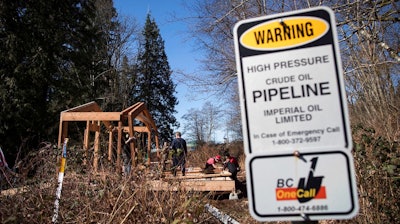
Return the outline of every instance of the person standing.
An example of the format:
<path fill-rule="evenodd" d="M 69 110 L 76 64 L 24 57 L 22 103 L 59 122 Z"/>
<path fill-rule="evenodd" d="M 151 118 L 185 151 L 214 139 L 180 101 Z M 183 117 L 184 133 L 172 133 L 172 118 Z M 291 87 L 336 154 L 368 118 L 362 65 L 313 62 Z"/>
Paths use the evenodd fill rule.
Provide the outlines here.
<path fill-rule="evenodd" d="M 176 132 L 175 135 L 175 140 L 174 138 L 171 144 L 171 149 L 173 150 L 172 157 L 173 165 L 172 172 L 173 170 L 173 175 L 176 176 L 177 168 L 180 167 L 182 172 L 182 175 L 185 176 L 185 167 L 187 151 L 187 147 L 186 142 L 181 136 L 181 132 Z"/>
<path fill-rule="evenodd" d="M 122 152 L 123 166 L 123 171 L 124 175 L 129 175 L 131 170 L 132 161 L 131 154 L 131 150 L 130 145 L 131 141 L 135 140 L 135 137 L 129 137 L 129 134 L 126 134 L 124 139 L 124 135 L 122 135 L 122 142 L 123 148 Z"/>

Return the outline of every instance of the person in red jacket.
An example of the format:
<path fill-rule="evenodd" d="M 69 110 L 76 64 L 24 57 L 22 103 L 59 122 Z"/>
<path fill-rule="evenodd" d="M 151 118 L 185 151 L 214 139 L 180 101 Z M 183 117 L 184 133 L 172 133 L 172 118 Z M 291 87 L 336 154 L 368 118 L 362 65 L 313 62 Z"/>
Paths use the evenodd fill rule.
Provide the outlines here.
<path fill-rule="evenodd" d="M 219 155 L 217 155 L 208 159 L 205 165 L 205 168 L 204 169 L 205 173 L 213 173 L 213 171 L 216 167 L 217 169 L 216 163 L 221 162 L 221 156 Z"/>

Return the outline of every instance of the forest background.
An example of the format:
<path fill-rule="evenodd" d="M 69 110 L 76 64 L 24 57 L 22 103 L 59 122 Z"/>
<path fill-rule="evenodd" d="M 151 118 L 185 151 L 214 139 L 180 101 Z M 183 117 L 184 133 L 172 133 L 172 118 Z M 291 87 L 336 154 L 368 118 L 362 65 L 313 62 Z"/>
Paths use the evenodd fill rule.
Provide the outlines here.
<path fill-rule="evenodd" d="M 208 102 L 203 108 L 190 110 L 185 116 L 191 125 L 184 127 L 190 139 L 201 145 L 211 143 L 211 137 L 219 118 L 223 115 L 231 133 L 230 140 L 241 141 L 241 128 L 232 27 L 240 20 L 321 5 L 328 6 L 335 12 L 351 123 L 354 142 L 354 156 L 358 165 L 357 174 L 365 178 L 358 180 L 361 200 L 365 200 L 378 211 L 383 212 L 390 221 L 398 220 L 398 207 L 383 206 L 376 197 L 366 196 L 372 194 L 367 186 L 378 184 L 390 192 L 380 192 L 393 197 L 383 199 L 388 201 L 398 198 L 393 192 L 399 181 L 400 95 L 399 78 L 400 46 L 399 1 L 393 0 L 371 1 L 315 1 L 311 0 L 297 1 L 240 0 L 222 1 L 181 1 L 192 14 L 191 18 L 181 18 L 177 15 L 176 20 L 187 20 L 189 37 L 196 40 L 198 49 L 205 53 L 202 74 L 172 74 L 164 49 L 163 40 L 156 23 L 150 13 L 143 28 L 130 19 L 117 16 L 112 0 L 18 1 L 0 0 L 0 76 L 0 145 L 11 166 L 19 163 L 44 142 L 56 143 L 60 111 L 92 101 L 97 101 L 104 111 L 118 111 L 138 101 L 144 101 L 157 124 L 163 141 L 171 140 L 173 129 L 179 126 L 174 114 L 178 100 L 175 95 L 176 82 L 184 81 L 195 91 L 212 93 L 220 98 L 227 106 L 224 111 L 218 110 L 218 106 Z"/>

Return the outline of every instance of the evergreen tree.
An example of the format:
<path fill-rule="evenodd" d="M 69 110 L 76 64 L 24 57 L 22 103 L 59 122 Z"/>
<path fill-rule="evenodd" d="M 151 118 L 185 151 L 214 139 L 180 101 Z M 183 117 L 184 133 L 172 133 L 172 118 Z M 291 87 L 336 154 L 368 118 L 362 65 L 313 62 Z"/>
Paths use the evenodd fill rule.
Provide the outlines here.
<path fill-rule="evenodd" d="M 0 78 L 0 133 L 1 145 L 7 156 L 15 157 L 21 148 L 23 155 L 25 151 L 36 147 L 38 143 L 56 138 L 58 130 L 59 113 L 67 108 L 85 103 L 94 98 L 93 77 L 105 70 L 104 56 L 100 52 L 98 46 L 104 46 L 104 35 L 95 22 L 96 14 L 95 0 L 46 0 L 28 1 L 20 0 L 10 1 L 0 0 Z"/>
<path fill-rule="evenodd" d="M 164 43 L 157 25 L 148 13 L 143 32 L 142 31 L 143 41 L 140 45 L 139 53 L 138 55 L 136 85 L 133 86 L 133 99 L 137 102 L 141 101 L 145 103 L 153 118 L 157 126 L 159 133 L 161 139 L 170 141 L 173 136 L 173 126 L 178 126 L 178 122 L 174 116 L 175 111 L 175 107 L 178 103 L 177 99 L 174 95 L 176 86 L 172 81 L 171 76 L 172 72 L 170 69 L 166 54 L 164 48 Z"/>
<path fill-rule="evenodd" d="M 113 0 L 94 0 L 96 11 L 95 27 L 99 27 L 101 36 L 98 40 L 101 40 L 95 48 L 96 52 L 95 53 L 97 61 L 102 67 L 103 71 L 92 76 L 94 81 L 92 86 L 93 88 L 93 98 L 97 97 L 103 100 L 101 103 L 104 111 L 119 111 L 123 109 L 122 104 L 125 103 L 120 97 L 120 93 L 119 88 L 120 84 L 120 74 L 117 72 L 119 65 L 117 64 L 120 59 L 120 55 L 117 55 L 120 50 L 121 44 L 121 25 L 118 20 L 116 11 L 113 5 Z"/>
<path fill-rule="evenodd" d="M 121 106 L 122 104 L 121 110 L 126 108 L 132 105 L 137 102 L 133 102 L 131 95 L 131 89 L 134 84 L 135 86 L 137 74 L 136 73 L 136 65 L 133 65 L 129 64 L 128 57 L 124 55 L 122 62 L 120 74 L 119 79 L 119 98 L 121 101 Z"/>

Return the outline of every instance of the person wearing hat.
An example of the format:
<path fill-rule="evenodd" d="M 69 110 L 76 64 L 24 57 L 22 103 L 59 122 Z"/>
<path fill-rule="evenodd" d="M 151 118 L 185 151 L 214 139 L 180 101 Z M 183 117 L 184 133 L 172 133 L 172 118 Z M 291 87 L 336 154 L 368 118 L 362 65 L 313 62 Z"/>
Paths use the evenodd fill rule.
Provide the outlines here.
<path fill-rule="evenodd" d="M 208 159 L 205 165 L 205 168 L 204 169 L 205 173 L 213 173 L 213 171 L 216 167 L 217 169 L 216 163 L 221 162 L 221 156 L 219 155 L 217 155 Z"/>
<path fill-rule="evenodd" d="M 224 164 L 223 169 L 228 169 L 228 170 L 232 175 L 232 179 L 236 180 L 237 178 L 237 174 L 240 169 L 240 167 L 238 163 L 236 158 L 230 155 L 229 152 L 225 152 L 224 155 L 225 160 L 223 164 Z"/>

